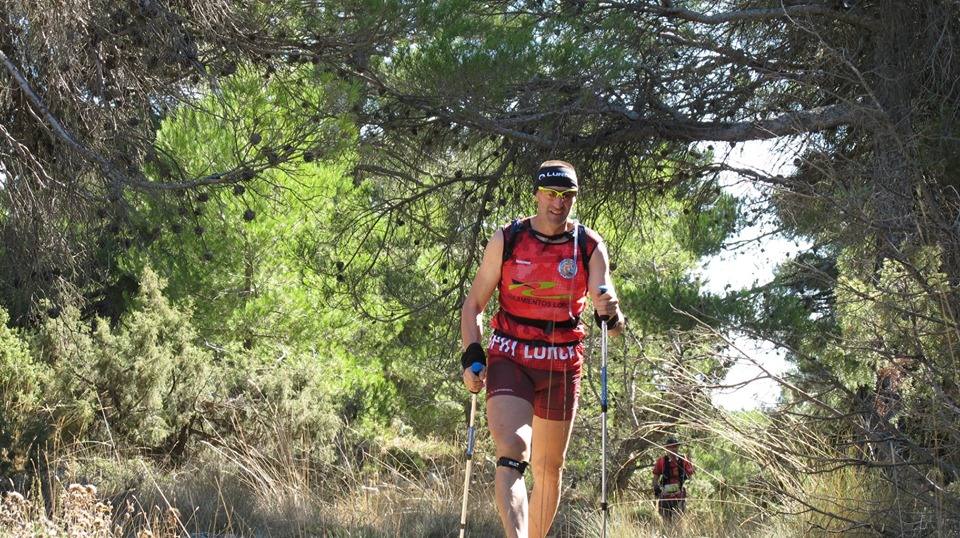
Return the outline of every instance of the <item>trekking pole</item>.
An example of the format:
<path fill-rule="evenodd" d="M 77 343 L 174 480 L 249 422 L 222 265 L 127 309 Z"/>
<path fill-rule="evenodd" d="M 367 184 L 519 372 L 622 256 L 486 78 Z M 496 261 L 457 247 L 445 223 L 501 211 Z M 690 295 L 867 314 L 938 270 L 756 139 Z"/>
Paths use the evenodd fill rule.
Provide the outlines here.
<path fill-rule="evenodd" d="M 475 416 L 477 397 L 477 393 L 471 393 L 471 402 L 467 434 L 466 465 L 463 492 L 460 525 L 459 537 L 464 538 L 466 526 L 467 506 L 473 455 L 475 438 Z M 483 367 L 482 363 L 476 362 L 471 365 L 471 369 L 474 374 L 479 374 Z"/>
<path fill-rule="evenodd" d="M 601 538 L 606 538 L 607 530 L 608 511 L 607 496 L 606 473 L 606 452 L 607 430 L 606 416 L 608 404 L 607 399 L 607 324 L 608 316 L 601 316 L 601 368 L 600 372 L 601 384 L 601 449 L 602 453 L 601 468 L 601 509 L 603 513 L 603 522 Z M 607 285 L 600 285 L 599 290 L 601 294 L 605 294 L 609 289 Z"/>

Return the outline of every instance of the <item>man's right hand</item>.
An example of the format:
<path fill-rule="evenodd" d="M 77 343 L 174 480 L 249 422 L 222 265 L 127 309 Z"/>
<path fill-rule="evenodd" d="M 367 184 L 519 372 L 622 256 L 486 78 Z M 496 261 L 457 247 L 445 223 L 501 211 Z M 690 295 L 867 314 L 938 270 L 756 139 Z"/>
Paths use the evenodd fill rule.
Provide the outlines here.
<path fill-rule="evenodd" d="M 477 341 L 469 345 L 464 351 L 461 356 L 461 364 L 464 369 L 463 374 L 464 383 L 467 389 L 473 393 L 477 393 L 484 388 L 486 377 L 486 354 L 483 348 Z"/>
<path fill-rule="evenodd" d="M 654 488 L 654 493 L 655 497 L 659 498 L 660 497 L 662 493 L 662 489 L 658 486 L 657 486 L 655 487 Z"/>
<path fill-rule="evenodd" d="M 486 376 L 487 370 L 485 366 L 478 373 L 474 373 L 471 367 L 465 368 L 463 372 L 463 379 L 465 387 L 472 393 L 479 393 L 485 386 Z"/>

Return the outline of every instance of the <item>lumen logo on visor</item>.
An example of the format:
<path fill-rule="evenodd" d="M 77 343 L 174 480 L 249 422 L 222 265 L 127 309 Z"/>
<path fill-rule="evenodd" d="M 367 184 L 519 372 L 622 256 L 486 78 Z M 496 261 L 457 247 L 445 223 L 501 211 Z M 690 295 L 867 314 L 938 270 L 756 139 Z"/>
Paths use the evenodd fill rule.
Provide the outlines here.
<path fill-rule="evenodd" d="M 520 289 L 520 295 L 527 297 L 543 299 L 570 299 L 571 293 L 558 293 L 555 291 L 550 291 L 557 287 L 558 283 L 553 281 L 521 282 L 515 281 L 508 286 L 508 290 L 512 291 Z"/>
<path fill-rule="evenodd" d="M 572 175 L 565 170 L 557 170 L 555 171 L 546 171 L 539 174 L 538 179 L 543 179 L 553 177 L 572 177 Z"/>

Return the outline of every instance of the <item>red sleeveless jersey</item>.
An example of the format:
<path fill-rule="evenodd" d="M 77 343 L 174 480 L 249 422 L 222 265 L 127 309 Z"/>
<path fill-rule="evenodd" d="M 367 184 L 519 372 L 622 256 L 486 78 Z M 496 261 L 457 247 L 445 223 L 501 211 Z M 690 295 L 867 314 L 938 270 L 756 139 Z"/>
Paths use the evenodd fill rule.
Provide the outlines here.
<path fill-rule="evenodd" d="M 577 368 L 582 364 L 584 327 L 579 318 L 585 309 L 587 300 L 587 259 L 596 249 L 600 238 L 593 231 L 578 225 L 579 233 L 585 234 L 586 248 L 580 248 L 573 237 L 560 243 L 547 242 L 537 237 L 527 224 L 517 230 L 509 256 L 503 261 L 499 286 L 500 309 L 491 321 L 495 332 L 490 341 L 489 352 L 507 356 L 521 364 L 532 368 L 562 371 Z M 507 235 L 510 231 L 510 225 L 504 231 L 506 249 Z M 551 326 L 547 322 L 553 321 L 561 326 Z"/>

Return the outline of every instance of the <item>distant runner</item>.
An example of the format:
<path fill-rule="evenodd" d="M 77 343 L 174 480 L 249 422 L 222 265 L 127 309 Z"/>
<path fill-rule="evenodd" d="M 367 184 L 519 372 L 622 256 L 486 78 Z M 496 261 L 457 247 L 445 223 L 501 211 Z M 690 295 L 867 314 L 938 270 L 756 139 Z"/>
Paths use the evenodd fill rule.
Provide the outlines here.
<path fill-rule="evenodd" d="M 464 386 L 473 393 L 487 386 L 487 423 L 496 447 L 495 499 L 506 535 L 510 538 L 543 538 L 554 521 L 559 502 L 562 472 L 578 401 L 585 330 L 581 316 L 586 306 L 588 291 L 597 314 L 609 316 L 608 331 L 613 334 L 621 333 L 624 319 L 609 276 L 607 250 L 599 234 L 569 219 L 578 191 L 578 180 L 573 165 L 563 161 L 546 161 L 539 167 L 534 186 L 537 215 L 513 222 L 496 231 L 488 243 L 480 267 L 462 307 L 461 331 L 464 349 L 462 360 Z M 492 320 L 493 333 L 485 350 L 481 342 L 484 309 L 497 288 L 500 308 Z M 532 468 L 533 488 L 529 501 L 523 476 L 529 461 Z M 477 376 L 469 367 L 476 361 L 487 365 Z M 608 291 L 601 295 L 598 287 L 608 285 Z"/>
<path fill-rule="evenodd" d="M 681 517 L 685 509 L 686 492 L 684 484 L 687 479 L 694 474 L 694 467 L 688 456 L 679 455 L 680 444 L 676 437 L 671 436 L 667 438 L 665 446 L 666 454 L 656 460 L 653 469 L 653 489 L 657 500 L 658 510 L 664 521 L 669 522 L 675 517 Z"/>

